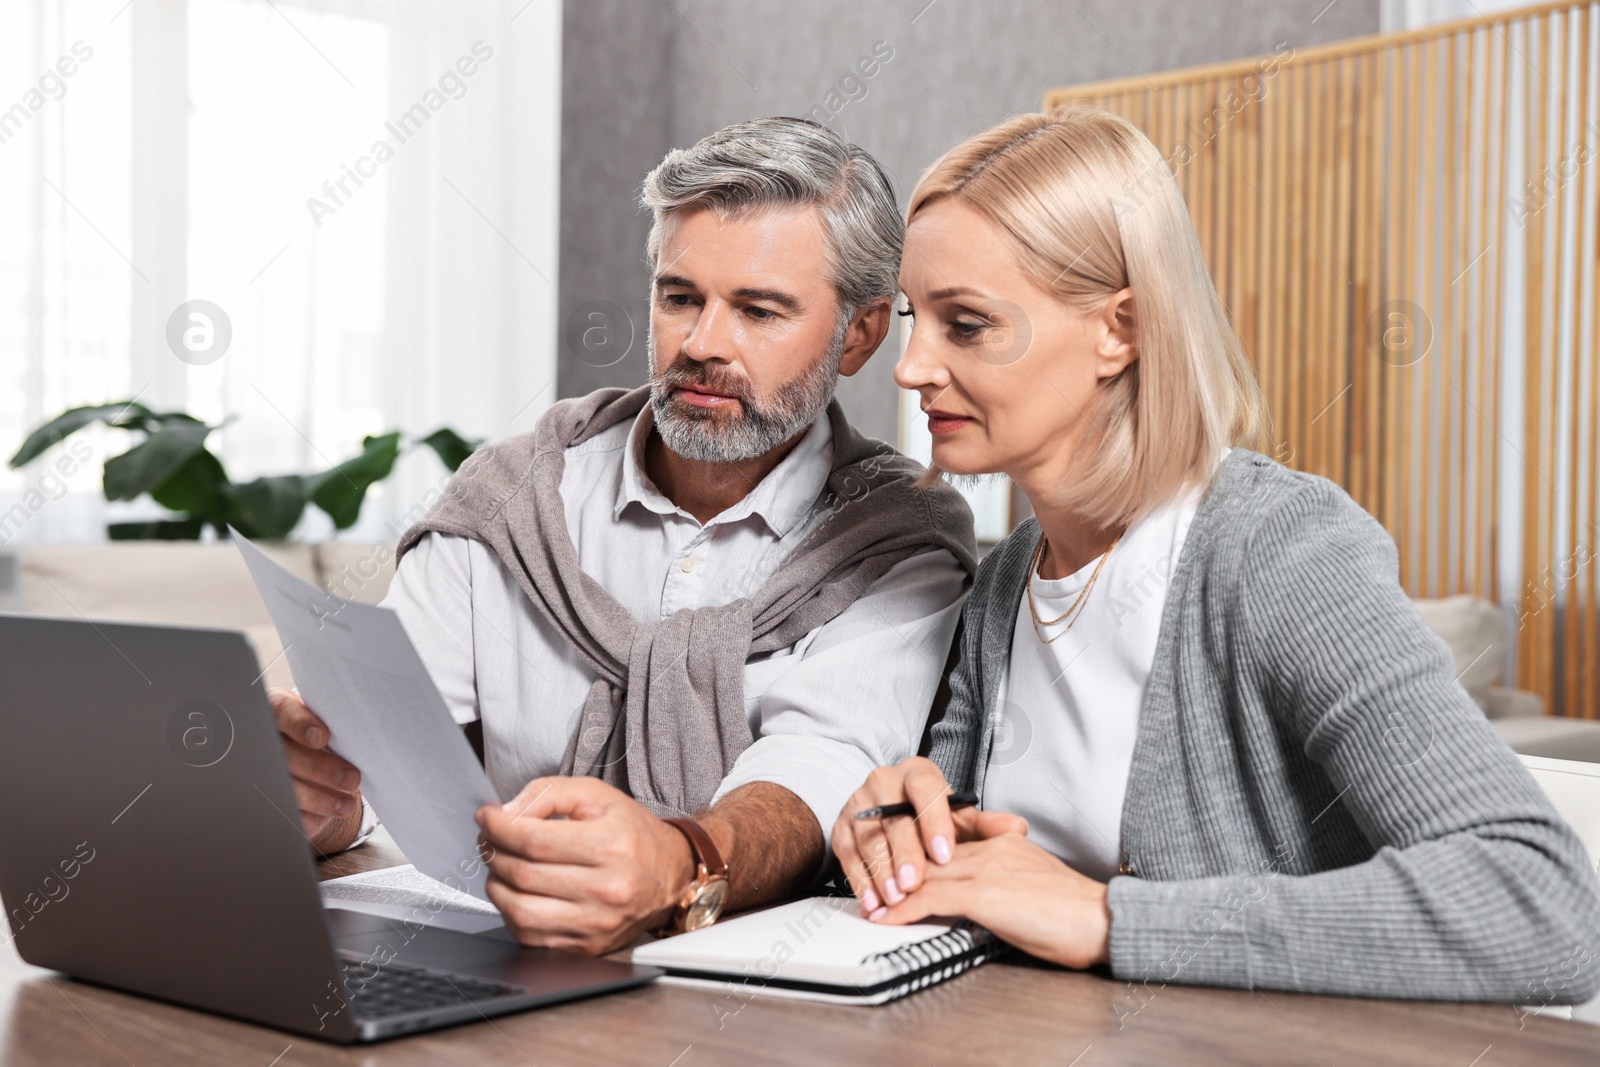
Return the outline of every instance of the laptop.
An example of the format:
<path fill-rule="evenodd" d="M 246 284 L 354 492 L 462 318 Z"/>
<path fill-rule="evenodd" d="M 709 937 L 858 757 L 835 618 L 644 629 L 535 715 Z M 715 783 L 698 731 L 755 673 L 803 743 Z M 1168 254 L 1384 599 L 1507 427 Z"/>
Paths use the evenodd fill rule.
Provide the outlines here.
<path fill-rule="evenodd" d="M 660 971 L 550 950 L 524 948 L 504 929 L 478 936 L 424 925 L 425 916 L 388 918 L 323 906 L 315 858 L 301 827 L 292 783 L 254 652 L 239 631 L 0 614 L 0 894 L 16 949 L 25 961 L 86 981 L 340 1043 L 368 1042 L 638 986 Z"/>

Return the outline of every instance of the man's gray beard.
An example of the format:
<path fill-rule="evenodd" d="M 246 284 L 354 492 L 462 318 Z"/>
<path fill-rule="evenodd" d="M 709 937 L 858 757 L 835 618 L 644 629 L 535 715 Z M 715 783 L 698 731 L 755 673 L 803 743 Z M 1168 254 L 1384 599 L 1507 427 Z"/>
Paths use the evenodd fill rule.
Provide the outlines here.
<path fill-rule="evenodd" d="M 647 337 L 647 352 L 651 377 L 651 402 L 656 428 L 668 448 L 683 457 L 702 462 L 732 463 L 756 458 L 791 440 L 816 421 L 833 397 L 842 356 L 845 329 L 837 329 L 826 357 L 792 381 L 779 388 L 770 403 L 756 400 L 740 389 L 740 414 L 730 417 L 726 413 L 698 408 L 671 396 L 673 387 L 686 384 L 699 384 L 720 389 L 724 385 L 716 379 L 681 374 L 682 359 L 658 377 L 652 338 Z"/>

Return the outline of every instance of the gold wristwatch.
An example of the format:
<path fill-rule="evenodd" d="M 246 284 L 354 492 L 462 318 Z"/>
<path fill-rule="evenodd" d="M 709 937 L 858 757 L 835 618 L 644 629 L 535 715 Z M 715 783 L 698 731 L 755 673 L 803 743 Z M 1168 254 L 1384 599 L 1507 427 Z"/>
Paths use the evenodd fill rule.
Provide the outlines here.
<path fill-rule="evenodd" d="M 711 838 L 699 825 L 689 818 L 671 817 L 664 820 L 684 834 L 689 843 L 697 865 L 696 875 L 680 899 L 673 919 L 664 932 L 681 933 L 703 928 L 716 922 L 726 903 L 729 889 L 728 868 Z"/>

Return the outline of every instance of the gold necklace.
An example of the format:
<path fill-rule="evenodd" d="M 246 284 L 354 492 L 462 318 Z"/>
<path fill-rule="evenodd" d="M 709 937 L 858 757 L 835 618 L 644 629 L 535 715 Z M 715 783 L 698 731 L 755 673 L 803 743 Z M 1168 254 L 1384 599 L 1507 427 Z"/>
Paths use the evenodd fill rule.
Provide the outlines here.
<path fill-rule="evenodd" d="M 1047 545 L 1047 539 L 1042 534 L 1034 553 L 1027 580 L 1027 598 L 1032 619 L 1035 625 L 1036 634 L 1043 643 L 1052 643 L 1069 631 L 1086 605 L 1086 599 L 1111 553 L 1120 539 L 1120 533 L 1103 554 L 1087 582 L 1066 612 L 1052 620 L 1042 619 L 1037 610 L 1032 587 L 1033 578 L 1037 573 Z M 1070 618 L 1066 627 L 1053 637 L 1045 638 L 1043 630 Z"/>

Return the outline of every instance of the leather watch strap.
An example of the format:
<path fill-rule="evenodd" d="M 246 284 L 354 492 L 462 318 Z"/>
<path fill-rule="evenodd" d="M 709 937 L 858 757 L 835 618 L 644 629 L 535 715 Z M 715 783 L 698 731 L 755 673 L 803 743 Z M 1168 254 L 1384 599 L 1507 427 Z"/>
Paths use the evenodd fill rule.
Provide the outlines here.
<path fill-rule="evenodd" d="M 682 817 L 670 817 L 663 820 L 680 830 L 687 838 L 699 864 L 703 866 L 710 876 L 726 876 L 728 868 L 719 851 L 709 835 L 693 819 Z"/>

